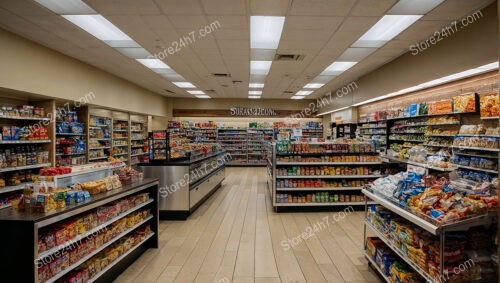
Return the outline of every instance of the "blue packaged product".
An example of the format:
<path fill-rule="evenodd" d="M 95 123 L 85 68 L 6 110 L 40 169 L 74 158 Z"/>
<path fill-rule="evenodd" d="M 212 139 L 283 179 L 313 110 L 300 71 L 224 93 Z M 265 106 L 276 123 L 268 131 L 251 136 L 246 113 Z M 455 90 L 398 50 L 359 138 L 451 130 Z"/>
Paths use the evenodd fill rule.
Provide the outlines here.
<path fill-rule="evenodd" d="M 444 212 L 432 209 L 430 211 L 430 217 L 434 219 L 438 219 L 441 215 L 442 216 L 446 214 Z"/>
<path fill-rule="evenodd" d="M 84 197 L 84 201 L 86 202 L 91 200 L 91 196 L 89 192 L 87 191 L 83 191 Z"/>
<path fill-rule="evenodd" d="M 405 106 L 404 109 L 404 113 L 403 117 L 410 117 L 410 106 Z"/>
<path fill-rule="evenodd" d="M 76 194 L 77 192 L 76 198 L 76 202 L 79 203 L 83 202 L 85 200 L 83 191 L 77 191 Z"/>
<path fill-rule="evenodd" d="M 66 196 L 66 205 L 71 205 L 76 204 L 76 200 L 77 196 L 76 191 L 69 191 Z"/>
<path fill-rule="evenodd" d="M 418 115 L 418 105 L 416 104 L 412 104 L 409 106 L 410 116 L 413 117 L 414 117 Z"/>

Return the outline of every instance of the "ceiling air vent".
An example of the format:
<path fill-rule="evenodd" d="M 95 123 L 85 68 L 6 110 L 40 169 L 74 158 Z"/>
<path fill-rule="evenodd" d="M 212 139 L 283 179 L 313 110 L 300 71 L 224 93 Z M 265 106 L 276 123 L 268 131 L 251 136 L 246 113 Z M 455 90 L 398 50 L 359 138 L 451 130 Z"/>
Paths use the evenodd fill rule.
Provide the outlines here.
<path fill-rule="evenodd" d="M 231 77 L 231 75 L 226 73 L 213 73 L 211 74 L 215 77 Z"/>
<path fill-rule="evenodd" d="M 163 89 L 164 91 L 171 94 L 175 94 L 176 93 L 167 89 Z"/>
<path fill-rule="evenodd" d="M 285 94 L 292 94 L 295 92 L 291 91 L 284 91 Z"/>
<path fill-rule="evenodd" d="M 276 54 L 274 58 L 275 61 L 300 61 L 304 59 L 305 55 L 293 54 Z"/>

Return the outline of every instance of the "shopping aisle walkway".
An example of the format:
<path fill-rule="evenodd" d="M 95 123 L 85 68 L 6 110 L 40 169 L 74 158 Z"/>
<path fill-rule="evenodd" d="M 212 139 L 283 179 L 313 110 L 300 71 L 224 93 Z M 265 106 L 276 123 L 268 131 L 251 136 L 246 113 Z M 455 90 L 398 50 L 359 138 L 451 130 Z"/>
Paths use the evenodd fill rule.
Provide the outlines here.
<path fill-rule="evenodd" d="M 160 249 L 149 250 L 122 274 L 115 282 L 159 282 L 163 283 L 172 282 L 253 282 L 257 283 L 272 282 L 310 282 L 314 283 L 327 282 L 381 282 L 374 272 L 368 267 L 361 250 L 363 239 L 363 212 L 352 213 L 328 227 L 317 225 L 316 233 L 312 228 L 316 222 L 325 222 L 325 216 L 332 222 L 334 212 L 314 213 L 275 213 L 272 209 L 266 183 L 266 170 L 262 168 L 227 168 L 224 185 L 186 221 L 163 221 L 160 225 Z M 311 233 L 312 237 L 302 241 L 292 248 L 288 245 L 282 245 L 282 241 L 299 236 L 304 232 Z"/>

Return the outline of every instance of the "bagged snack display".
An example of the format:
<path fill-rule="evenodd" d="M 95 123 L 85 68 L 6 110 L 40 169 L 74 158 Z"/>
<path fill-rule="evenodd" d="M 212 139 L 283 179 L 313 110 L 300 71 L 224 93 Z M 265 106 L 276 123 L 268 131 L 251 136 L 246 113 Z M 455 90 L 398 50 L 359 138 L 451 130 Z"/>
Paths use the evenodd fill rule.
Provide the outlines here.
<path fill-rule="evenodd" d="M 481 95 L 480 98 L 480 116 L 483 117 L 497 117 L 500 115 L 499 106 L 499 94 L 497 93 L 493 93 L 491 94 Z"/>
<path fill-rule="evenodd" d="M 464 113 L 475 112 L 476 110 L 476 95 L 473 93 L 469 93 L 471 94 L 467 94 L 456 96 L 453 99 L 453 112 L 458 113 Z"/>

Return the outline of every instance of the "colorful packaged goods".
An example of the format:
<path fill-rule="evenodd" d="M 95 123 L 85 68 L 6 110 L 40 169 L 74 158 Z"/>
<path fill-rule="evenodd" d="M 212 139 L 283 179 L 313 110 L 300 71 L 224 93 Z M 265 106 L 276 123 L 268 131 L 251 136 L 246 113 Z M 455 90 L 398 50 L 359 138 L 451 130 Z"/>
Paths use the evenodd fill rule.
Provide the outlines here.
<path fill-rule="evenodd" d="M 470 94 L 465 94 L 453 97 L 453 112 L 458 113 L 466 113 L 475 112 L 476 110 L 476 95 L 473 93 L 468 93 Z"/>
<path fill-rule="evenodd" d="M 451 98 L 446 100 L 430 102 L 428 104 L 428 115 L 441 114 L 453 113 L 452 102 Z"/>
<path fill-rule="evenodd" d="M 499 108 L 499 94 L 497 93 L 493 93 L 491 94 L 481 95 L 480 98 L 480 116 L 483 117 L 499 117 L 500 113 Z"/>

